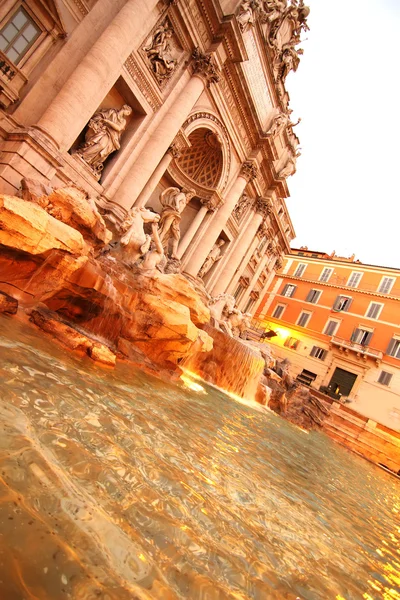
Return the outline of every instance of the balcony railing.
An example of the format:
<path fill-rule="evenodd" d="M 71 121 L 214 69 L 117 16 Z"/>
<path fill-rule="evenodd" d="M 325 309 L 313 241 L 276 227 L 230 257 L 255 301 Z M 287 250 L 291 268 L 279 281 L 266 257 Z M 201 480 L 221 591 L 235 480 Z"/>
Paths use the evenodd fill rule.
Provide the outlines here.
<path fill-rule="evenodd" d="M 381 361 L 383 357 L 383 352 L 377 349 L 372 348 L 358 343 L 335 336 L 332 336 L 331 340 L 331 344 L 336 346 L 345 351 L 351 350 L 361 357 L 364 358 L 370 357 L 376 360 Z"/>
<path fill-rule="evenodd" d="M 6 108 L 19 100 L 19 93 L 21 89 L 27 81 L 26 77 L 8 58 L 4 53 L 0 51 L 0 106 Z"/>

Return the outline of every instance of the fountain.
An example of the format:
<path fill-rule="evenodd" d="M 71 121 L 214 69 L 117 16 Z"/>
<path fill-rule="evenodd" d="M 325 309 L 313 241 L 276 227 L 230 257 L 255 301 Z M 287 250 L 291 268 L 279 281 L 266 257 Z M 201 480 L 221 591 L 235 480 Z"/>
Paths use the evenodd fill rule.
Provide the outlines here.
<path fill-rule="evenodd" d="M 177 219 L 174 231 L 178 228 L 180 211 L 170 208 L 177 197 L 183 206 L 191 197 L 192 192 L 183 193 L 177 188 L 169 188 L 168 200 L 161 219 L 162 229 L 158 232 L 159 215 L 145 208 L 133 208 L 119 226 L 115 222 L 118 240 L 110 246 L 111 234 L 93 202 L 89 201 L 83 192 L 74 188 L 54 190 L 31 180 L 23 180 L 21 198 L 2 196 L 0 202 L 0 243 L 2 247 L 0 258 L 0 289 L 20 302 L 34 324 L 72 349 L 84 351 L 92 358 L 108 365 L 115 364 L 115 357 L 128 359 L 155 372 L 162 370 L 172 374 L 181 374 L 183 368 L 236 395 L 254 400 L 264 367 L 264 361 L 258 349 L 250 347 L 239 339 L 248 324 L 248 315 L 244 315 L 234 307 L 234 299 L 224 295 L 210 300 L 210 310 L 206 305 L 208 296 L 199 280 L 195 285 L 179 273 L 170 273 L 172 261 L 177 262 L 174 252 L 165 258 L 163 246 L 168 247 L 167 217 Z M 145 223 L 151 223 L 151 235 L 145 232 Z"/>

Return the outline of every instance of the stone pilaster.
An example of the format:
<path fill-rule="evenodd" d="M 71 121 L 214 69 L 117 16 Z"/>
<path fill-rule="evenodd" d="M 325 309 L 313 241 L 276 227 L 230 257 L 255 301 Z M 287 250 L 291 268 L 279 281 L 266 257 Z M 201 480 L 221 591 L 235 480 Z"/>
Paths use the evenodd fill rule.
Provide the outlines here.
<path fill-rule="evenodd" d="M 214 216 L 197 249 L 194 257 L 193 255 L 185 268 L 185 270 L 189 275 L 196 276 L 221 232 L 222 229 L 226 224 L 236 204 L 239 200 L 247 184 L 256 177 L 258 170 L 253 161 L 246 161 L 242 166 L 237 178 L 231 187 L 222 205 Z"/>
<path fill-rule="evenodd" d="M 128 209 L 133 205 L 149 180 L 161 159 L 176 136 L 180 128 L 206 87 L 212 83 L 216 83 L 218 79 L 211 55 L 202 55 L 199 59 L 199 55 L 196 50 L 193 55 L 193 63 L 192 76 L 174 103 L 165 115 L 141 152 L 135 163 L 119 187 L 114 196 L 113 200 Z"/>

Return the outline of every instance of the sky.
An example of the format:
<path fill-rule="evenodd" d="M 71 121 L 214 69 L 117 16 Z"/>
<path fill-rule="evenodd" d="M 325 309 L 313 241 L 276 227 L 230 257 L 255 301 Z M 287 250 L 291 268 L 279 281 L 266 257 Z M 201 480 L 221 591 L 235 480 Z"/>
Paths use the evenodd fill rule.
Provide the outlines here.
<path fill-rule="evenodd" d="M 297 236 L 291 243 L 292 247 L 306 246 L 310 249 L 346 256 L 354 254 L 364 263 L 400 268 L 400 0 L 346 0 L 338 4 L 330 0 L 309 0 L 311 11 L 308 21 L 310 31 L 302 36 L 308 39 L 300 46 L 305 49 L 298 70 L 287 77 L 286 83 L 290 96 L 290 107 L 294 110 L 292 120 L 303 119 L 294 130 L 299 137 L 302 154 L 297 163 L 297 171 L 288 181 L 290 193 L 287 204 Z"/>

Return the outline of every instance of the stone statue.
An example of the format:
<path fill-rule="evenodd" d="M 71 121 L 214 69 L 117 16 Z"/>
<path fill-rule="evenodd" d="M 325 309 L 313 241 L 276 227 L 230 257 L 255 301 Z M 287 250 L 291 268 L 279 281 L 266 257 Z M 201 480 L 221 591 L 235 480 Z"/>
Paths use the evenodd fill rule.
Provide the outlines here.
<path fill-rule="evenodd" d="M 231 332 L 230 327 L 226 325 L 226 321 L 233 310 L 235 305 L 235 299 L 233 296 L 223 293 L 215 297 L 211 298 L 209 305 L 212 320 L 212 324 L 218 329 L 225 332 L 232 336 Z"/>
<path fill-rule="evenodd" d="M 277 34 L 286 14 L 287 8 L 287 0 L 264 0 L 264 12 L 266 21 L 269 25 L 268 40 L 271 45 L 275 45 Z"/>
<path fill-rule="evenodd" d="M 246 193 L 243 193 L 233 212 L 233 216 L 235 217 L 237 221 L 240 221 L 243 215 L 253 202 L 253 198 L 249 197 Z"/>
<path fill-rule="evenodd" d="M 181 214 L 188 203 L 195 194 L 193 190 L 185 192 L 176 187 L 169 187 L 160 194 L 160 202 L 163 207 L 160 222 L 160 239 L 165 249 L 168 248 L 169 240 L 172 239 L 171 251 L 170 258 L 178 260 L 177 252 L 178 245 L 180 238 L 180 226 Z"/>
<path fill-rule="evenodd" d="M 203 278 L 210 270 L 215 263 L 219 261 L 222 257 L 222 252 L 221 247 L 225 244 L 225 240 L 219 238 L 211 250 L 201 268 L 198 274 L 198 278 Z"/>
<path fill-rule="evenodd" d="M 290 157 L 283 168 L 279 171 L 278 175 L 278 179 L 285 179 L 293 175 L 296 171 L 296 163 L 294 158 Z"/>
<path fill-rule="evenodd" d="M 88 128 L 85 135 L 85 142 L 77 149 L 76 154 L 81 157 L 86 164 L 90 166 L 94 173 L 95 177 L 99 180 L 104 166 L 104 162 L 111 153 L 120 149 L 120 139 L 122 134 L 126 128 L 127 123 L 126 119 L 132 112 L 131 106 L 125 105 L 120 110 L 114 109 L 103 109 L 94 114 L 88 124 Z"/>
<path fill-rule="evenodd" d="M 142 262 L 139 266 L 142 272 L 147 275 L 152 274 L 156 271 L 157 266 L 160 264 L 164 257 L 164 253 L 162 244 L 159 236 L 158 229 L 158 221 L 154 220 L 151 225 L 152 229 L 153 246 L 150 249 L 145 255 Z"/>
<path fill-rule="evenodd" d="M 310 8 L 304 5 L 304 0 L 292 0 L 291 6 L 289 8 L 287 12 L 287 16 L 294 22 L 294 34 L 299 36 L 302 30 L 309 31 L 309 28 L 307 23 L 307 19 L 310 13 Z"/>
<path fill-rule="evenodd" d="M 239 337 L 246 340 L 246 332 L 250 326 L 252 317 L 251 313 L 243 313 L 238 308 L 233 308 L 227 319 L 230 330 L 233 337 Z"/>
<path fill-rule="evenodd" d="M 146 208 L 133 207 L 129 212 L 127 216 L 120 226 L 120 230 L 123 234 L 117 247 L 110 253 L 117 254 L 127 266 L 132 267 L 140 257 L 147 253 L 150 247 L 151 241 L 151 237 L 144 232 L 144 223 L 148 222 L 153 223 L 158 223 L 160 216 Z"/>
<path fill-rule="evenodd" d="M 289 120 L 288 115 L 282 112 L 279 113 L 279 114 L 274 117 L 272 124 L 267 133 L 267 135 L 274 137 L 280 133 L 285 127 L 287 127 Z"/>
<path fill-rule="evenodd" d="M 240 28 L 243 33 L 245 31 L 254 25 L 257 10 L 261 8 L 261 0 L 243 0 L 238 13 L 237 19 Z"/>
<path fill-rule="evenodd" d="M 143 49 L 146 53 L 147 57 L 151 64 L 152 69 L 159 81 L 162 81 L 170 76 L 176 67 L 177 61 L 170 54 L 171 47 L 169 41 L 173 35 L 173 30 L 169 27 L 167 23 L 165 23 L 156 29 L 152 36 L 151 44 Z"/>

